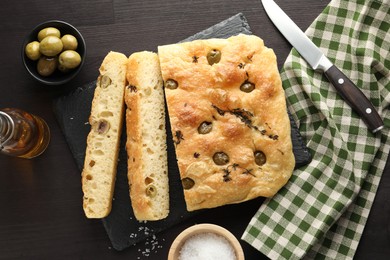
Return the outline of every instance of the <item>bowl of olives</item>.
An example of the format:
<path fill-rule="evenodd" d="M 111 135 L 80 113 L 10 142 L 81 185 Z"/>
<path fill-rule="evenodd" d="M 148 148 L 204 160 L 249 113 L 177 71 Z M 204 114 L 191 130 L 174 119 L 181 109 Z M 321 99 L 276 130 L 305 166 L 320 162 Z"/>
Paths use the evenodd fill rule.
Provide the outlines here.
<path fill-rule="evenodd" d="M 52 20 L 37 25 L 26 37 L 23 43 L 22 50 L 22 59 L 26 69 L 35 79 L 44 84 L 51 85 L 60 85 L 66 83 L 75 77 L 80 71 L 85 60 L 86 54 L 86 44 L 80 32 L 73 26 L 67 22 L 56 20 Z"/>

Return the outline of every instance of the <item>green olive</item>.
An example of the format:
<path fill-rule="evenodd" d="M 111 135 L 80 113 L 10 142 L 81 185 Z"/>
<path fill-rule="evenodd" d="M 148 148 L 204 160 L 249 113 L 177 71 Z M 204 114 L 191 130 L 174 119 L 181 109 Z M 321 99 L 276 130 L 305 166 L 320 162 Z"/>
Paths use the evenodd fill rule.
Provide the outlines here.
<path fill-rule="evenodd" d="M 192 188 L 195 184 L 194 180 L 190 178 L 187 177 L 182 179 L 182 183 L 183 189 L 187 190 Z"/>
<path fill-rule="evenodd" d="M 78 42 L 76 38 L 76 37 L 72 36 L 74 35 L 67 34 L 61 38 L 61 40 L 63 44 L 63 50 L 76 50 L 78 46 Z"/>
<path fill-rule="evenodd" d="M 207 59 L 209 64 L 212 65 L 219 62 L 221 58 L 221 52 L 218 50 L 214 49 L 210 51 L 207 55 Z"/>
<path fill-rule="evenodd" d="M 240 90 L 244 92 L 249 93 L 253 91 L 255 89 L 255 85 L 252 83 L 248 81 L 246 81 L 240 86 Z"/>
<path fill-rule="evenodd" d="M 110 127 L 110 123 L 106 120 L 105 119 L 101 119 L 96 123 L 94 125 L 94 127 L 93 127 L 96 132 L 101 135 L 105 134 L 109 131 Z"/>
<path fill-rule="evenodd" d="M 42 76 L 49 76 L 56 70 L 57 66 L 57 58 L 55 57 L 50 57 L 42 56 L 38 61 L 37 65 L 37 69 L 38 73 Z"/>
<path fill-rule="evenodd" d="M 98 83 L 97 85 L 104 89 L 108 87 L 110 84 L 111 86 L 112 81 L 110 77 L 106 75 L 101 75 L 98 79 Z"/>
<path fill-rule="evenodd" d="M 35 61 L 36 60 L 38 60 L 41 56 L 41 54 L 39 50 L 39 45 L 40 45 L 38 41 L 35 41 L 28 43 L 25 48 L 25 53 L 28 58 Z"/>
<path fill-rule="evenodd" d="M 178 82 L 172 79 L 168 79 L 165 83 L 165 88 L 171 89 L 175 89 L 178 88 Z"/>
<path fill-rule="evenodd" d="M 58 64 L 58 67 L 57 67 L 59 71 L 63 73 L 67 73 L 71 71 L 71 69 L 69 69 L 60 64 Z"/>
<path fill-rule="evenodd" d="M 254 155 L 256 164 L 260 166 L 264 165 L 266 162 L 266 155 L 261 151 L 255 151 Z"/>
<path fill-rule="evenodd" d="M 203 121 L 205 122 L 202 122 L 198 128 L 198 133 L 201 134 L 206 134 L 210 132 L 211 132 L 212 128 L 212 126 L 213 126 L 211 122 Z"/>
<path fill-rule="evenodd" d="M 59 54 L 62 51 L 63 47 L 62 41 L 57 37 L 55 36 L 46 36 L 40 43 L 40 51 L 43 55 L 48 56 L 55 56 Z"/>
<path fill-rule="evenodd" d="M 56 28 L 52 27 L 48 27 L 39 31 L 37 38 L 38 38 L 38 41 L 41 41 L 48 36 L 54 36 L 58 38 L 60 38 L 60 31 Z"/>
<path fill-rule="evenodd" d="M 65 68 L 69 69 L 73 69 L 77 67 L 81 62 L 81 57 L 76 51 L 70 50 L 66 50 L 59 55 L 59 64 Z"/>
<path fill-rule="evenodd" d="M 157 190 L 155 186 L 153 185 L 148 185 L 145 190 L 145 192 L 147 196 L 152 198 L 156 196 L 157 194 Z"/>
<path fill-rule="evenodd" d="M 213 160 L 215 164 L 220 165 L 224 165 L 228 163 L 229 161 L 229 157 L 226 153 L 222 152 L 218 152 L 213 155 Z"/>

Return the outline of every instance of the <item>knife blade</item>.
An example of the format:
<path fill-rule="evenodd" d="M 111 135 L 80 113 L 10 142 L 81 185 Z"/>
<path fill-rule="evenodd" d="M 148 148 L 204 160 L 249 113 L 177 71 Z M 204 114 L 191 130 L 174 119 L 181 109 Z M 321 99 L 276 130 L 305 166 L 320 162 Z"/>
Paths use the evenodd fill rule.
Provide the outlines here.
<path fill-rule="evenodd" d="M 261 0 L 266 13 L 277 28 L 314 70 L 322 71 L 341 96 L 349 105 L 363 120 L 371 132 L 375 133 L 381 130 L 385 126 L 382 119 L 373 105 L 370 101 L 358 87 L 339 69 L 326 57 L 323 53 L 305 34 L 287 15 L 273 0 Z"/>

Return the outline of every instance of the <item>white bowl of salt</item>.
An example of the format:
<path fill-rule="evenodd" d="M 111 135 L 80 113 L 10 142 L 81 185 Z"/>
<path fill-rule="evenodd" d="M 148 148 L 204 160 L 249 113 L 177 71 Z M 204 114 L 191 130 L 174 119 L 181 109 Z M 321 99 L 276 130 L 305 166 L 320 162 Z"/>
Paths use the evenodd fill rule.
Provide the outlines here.
<path fill-rule="evenodd" d="M 238 240 L 231 232 L 220 226 L 212 224 L 198 224 L 188 228 L 181 232 L 173 242 L 169 251 L 168 260 L 218 260 L 222 259 L 227 260 L 244 260 L 244 254 L 241 246 Z"/>

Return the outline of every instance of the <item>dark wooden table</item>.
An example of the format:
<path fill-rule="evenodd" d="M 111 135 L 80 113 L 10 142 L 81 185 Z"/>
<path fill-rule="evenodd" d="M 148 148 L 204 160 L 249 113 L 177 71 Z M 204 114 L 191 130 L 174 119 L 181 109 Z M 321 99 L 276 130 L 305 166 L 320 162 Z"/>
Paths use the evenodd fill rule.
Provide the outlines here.
<path fill-rule="evenodd" d="M 119 51 L 128 55 L 135 51 L 146 50 L 156 51 L 158 45 L 177 42 L 241 11 L 246 16 L 254 34 L 264 39 L 266 45 L 274 49 L 281 67 L 291 48 L 284 38 L 278 33 L 267 17 L 259 0 L 204 0 L 192 1 L 170 0 L 136 0 L 58 1 L 38 0 L 20 1 L 2 0 L 0 6 L 0 36 L 2 45 L 0 49 L 0 108 L 9 107 L 18 107 L 43 117 L 51 128 L 51 142 L 46 152 L 41 156 L 32 160 L 21 159 L 0 155 L 0 258 L 53 259 L 63 258 L 70 259 L 145 259 L 150 251 L 149 259 L 165 259 L 172 241 L 183 229 L 196 223 L 215 223 L 227 228 L 239 238 L 252 217 L 262 202 L 262 198 L 238 205 L 227 206 L 203 213 L 156 235 L 156 237 L 140 243 L 120 252 L 113 249 L 101 221 L 85 219 L 82 208 L 82 195 L 79 171 L 57 122 L 52 109 L 52 102 L 54 98 L 67 94 L 77 87 L 96 79 L 98 67 L 106 53 L 111 50 Z M 84 36 L 88 47 L 87 60 L 80 74 L 72 82 L 60 87 L 49 87 L 40 85 L 29 76 L 23 67 L 20 54 L 23 37 L 37 24 L 50 19 L 58 19 L 66 21 L 76 26 Z M 390 255 L 390 198 L 390 172 L 387 166 L 371 213 L 356 255 L 356 259 L 384 259 Z M 306 29 L 329 2 L 304 0 L 282 1 L 277 1 L 302 29 Z M 267 259 L 263 255 L 244 242 L 242 243 L 247 259 Z"/>

